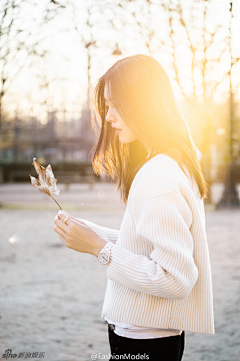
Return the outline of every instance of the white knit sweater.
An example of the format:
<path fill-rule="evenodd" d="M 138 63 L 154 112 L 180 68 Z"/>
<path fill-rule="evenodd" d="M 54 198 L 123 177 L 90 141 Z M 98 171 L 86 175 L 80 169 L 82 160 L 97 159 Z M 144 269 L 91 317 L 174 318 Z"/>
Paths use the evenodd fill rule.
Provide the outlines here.
<path fill-rule="evenodd" d="M 114 243 L 111 250 L 111 260 L 107 267 L 107 285 L 101 317 L 107 317 L 112 320 L 139 326 L 176 329 L 199 333 L 215 334 L 214 323 L 212 283 L 211 268 L 205 226 L 205 213 L 203 200 L 200 198 L 198 186 L 194 178 L 190 179 L 185 175 L 176 161 L 164 154 L 158 154 L 145 163 L 135 176 L 130 189 L 127 205 L 121 226 L 120 231 L 97 225 L 92 222 L 84 220 L 94 231 L 107 241 Z"/>

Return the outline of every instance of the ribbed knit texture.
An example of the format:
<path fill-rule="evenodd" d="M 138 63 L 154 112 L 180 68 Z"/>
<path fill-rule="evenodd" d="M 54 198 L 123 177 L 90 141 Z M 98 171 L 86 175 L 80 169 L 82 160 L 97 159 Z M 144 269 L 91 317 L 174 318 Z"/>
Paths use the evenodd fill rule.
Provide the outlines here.
<path fill-rule="evenodd" d="M 131 185 L 127 205 L 121 226 L 120 231 L 105 227 L 98 226 L 92 222 L 85 221 L 92 229 L 108 242 L 114 242 L 111 251 L 111 260 L 106 268 L 108 280 L 101 317 L 107 316 L 111 320 L 140 326 L 162 328 L 178 329 L 198 333 L 215 334 L 214 325 L 212 279 L 208 246 L 205 228 L 205 213 L 203 201 L 200 197 L 198 186 L 195 179 L 186 176 L 176 161 L 164 154 L 158 154 L 143 165 L 136 175 Z"/>

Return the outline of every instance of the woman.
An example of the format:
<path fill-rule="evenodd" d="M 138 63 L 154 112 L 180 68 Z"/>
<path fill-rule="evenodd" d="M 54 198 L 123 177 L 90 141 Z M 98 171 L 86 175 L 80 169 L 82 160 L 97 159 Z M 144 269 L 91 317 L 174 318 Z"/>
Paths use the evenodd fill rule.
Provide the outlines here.
<path fill-rule="evenodd" d="M 214 334 L 213 302 L 211 269 L 205 227 L 204 199 L 207 195 L 207 185 L 201 170 L 195 145 L 191 137 L 188 126 L 178 110 L 169 79 L 161 66 L 154 58 L 144 55 L 138 55 L 125 58 L 117 62 L 99 79 L 95 88 L 93 107 L 101 130 L 93 158 L 93 169 L 98 175 L 105 174 L 114 178 L 116 174 L 122 199 L 127 204 L 120 231 L 100 226 L 88 221 L 74 218 L 61 211 L 56 217 L 54 229 L 66 246 L 80 252 L 87 252 L 97 257 L 106 268 L 108 282 L 101 317 L 108 322 L 109 340 L 112 356 L 128 354 L 156 361 L 181 361 L 185 344 L 185 331 L 209 334 Z"/>

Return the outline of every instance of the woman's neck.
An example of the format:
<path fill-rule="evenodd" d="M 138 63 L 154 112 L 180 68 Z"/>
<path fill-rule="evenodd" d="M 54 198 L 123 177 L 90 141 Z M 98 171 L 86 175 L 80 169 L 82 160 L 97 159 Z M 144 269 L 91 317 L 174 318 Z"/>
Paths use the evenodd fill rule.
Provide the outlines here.
<path fill-rule="evenodd" d="M 148 154 L 146 158 L 147 160 L 151 155 L 151 154 L 155 152 L 155 150 L 154 152 L 152 148 L 147 146 L 143 143 L 142 143 L 144 146 Z"/>
<path fill-rule="evenodd" d="M 148 154 L 146 158 L 147 160 L 151 155 L 152 153 L 152 155 L 156 152 L 150 149 L 148 150 Z"/>

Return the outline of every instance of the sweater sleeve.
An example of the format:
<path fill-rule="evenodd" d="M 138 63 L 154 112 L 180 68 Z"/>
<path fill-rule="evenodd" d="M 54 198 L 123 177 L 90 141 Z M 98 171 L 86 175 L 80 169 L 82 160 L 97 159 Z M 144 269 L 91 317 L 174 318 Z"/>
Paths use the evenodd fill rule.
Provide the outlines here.
<path fill-rule="evenodd" d="M 137 291 L 151 295 L 167 298 L 176 299 L 184 299 L 189 295 L 198 278 L 198 269 L 194 262 L 193 253 L 193 239 L 190 230 L 192 222 L 192 213 L 184 197 L 174 190 L 173 192 L 166 194 L 154 197 L 142 203 L 132 211 L 132 215 L 136 228 L 136 232 L 138 237 L 142 238 L 152 246 L 152 250 L 148 257 L 144 255 L 134 253 L 122 247 L 118 244 L 113 245 L 111 252 L 112 257 L 107 269 L 107 277 L 111 280 Z"/>
<path fill-rule="evenodd" d="M 107 242 L 117 243 L 115 242 L 117 241 L 120 231 L 118 230 L 100 226 L 90 221 L 77 218 L 77 219 L 82 221 L 87 225 L 101 237 Z"/>

